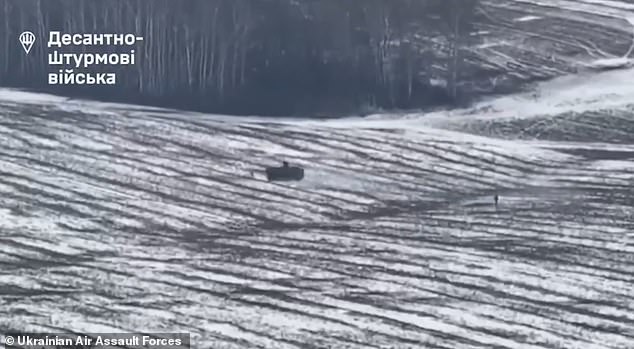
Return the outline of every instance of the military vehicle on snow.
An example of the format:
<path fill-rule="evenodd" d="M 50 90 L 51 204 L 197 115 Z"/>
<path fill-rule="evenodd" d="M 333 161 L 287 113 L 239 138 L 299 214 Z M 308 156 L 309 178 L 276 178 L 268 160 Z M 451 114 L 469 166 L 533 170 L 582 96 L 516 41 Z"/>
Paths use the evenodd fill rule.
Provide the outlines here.
<path fill-rule="evenodd" d="M 289 166 L 288 161 L 283 161 L 282 167 L 267 167 L 265 170 L 266 176 L 268 181 L 301 181 L 304 177 L 304 169 L 300 167 L 296 166 Z"/>

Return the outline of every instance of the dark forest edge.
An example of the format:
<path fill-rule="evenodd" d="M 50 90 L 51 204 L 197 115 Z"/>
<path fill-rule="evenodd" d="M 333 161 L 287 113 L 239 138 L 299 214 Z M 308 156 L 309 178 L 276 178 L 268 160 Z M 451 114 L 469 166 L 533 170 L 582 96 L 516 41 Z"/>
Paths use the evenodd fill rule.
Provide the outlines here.
<path fill-rule="evenodd" d="M 103 1 L 27 0 L 0 0 L 0 8 L 6 21 L 0 24 L 0 85 L 53 93 L 67 96 L 227 114 L 272 116 L 285 115 L 361 114 L 377 110 L 414 109 L 454 105 L 471 98 L 459 88 L 468 46 L 478 39 L 472 32 L 478 0 L 187 0 L 107 0 Z M 145 41 L 137 48 L 137 66 L 116 66 L 117 86 L 48 86 L 46 76 L 58 70 L 47 65 L 48 49 L 45 44 L 50 30 L 68 33 L 131 33 L 145 37 Z M 32 30 L 40 40 L 26 60 L 16 40 L 23 30 Z M 95 46 L 76 50 L 94 53 Z M 430 67 L 441 67 L 441 76 Z M 433 82 L 439 79 L 445 82 L 439 86 Z"/>

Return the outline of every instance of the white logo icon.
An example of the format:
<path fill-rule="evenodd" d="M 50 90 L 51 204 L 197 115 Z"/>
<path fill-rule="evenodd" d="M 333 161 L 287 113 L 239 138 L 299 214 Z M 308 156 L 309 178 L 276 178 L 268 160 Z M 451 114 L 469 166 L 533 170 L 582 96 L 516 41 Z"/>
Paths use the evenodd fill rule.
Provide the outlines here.
<path fill-rule="evenodd" d="M 36 39 L 34 34 L 33 33 L 29 31 L 24 31 L 26 32 L 21 33 L 19 37 L 19 40 L 27 55 L 28 55 Z"/>

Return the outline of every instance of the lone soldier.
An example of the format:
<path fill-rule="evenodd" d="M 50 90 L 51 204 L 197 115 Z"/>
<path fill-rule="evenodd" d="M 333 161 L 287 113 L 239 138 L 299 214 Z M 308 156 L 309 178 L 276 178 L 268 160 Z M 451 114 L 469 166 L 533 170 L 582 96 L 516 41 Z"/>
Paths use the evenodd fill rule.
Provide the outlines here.
<path fill-rule="evenodd" d="M 499 197 L 497 193 L 494 195 L 494 199 L 496 210 L 498 207 L 498 205 Z"/>

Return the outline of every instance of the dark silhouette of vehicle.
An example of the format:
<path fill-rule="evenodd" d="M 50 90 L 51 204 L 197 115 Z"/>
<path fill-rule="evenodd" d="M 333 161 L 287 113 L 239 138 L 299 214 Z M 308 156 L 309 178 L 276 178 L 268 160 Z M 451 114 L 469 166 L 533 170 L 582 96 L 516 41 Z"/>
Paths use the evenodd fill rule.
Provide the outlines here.
<path fill-rule="evenodd" d="M 300 167 L 294 166 L 289 166 L 288 162 L 284 161 L 282 167 L 267 167 L 265 171 L 268 181 L 301 181 L 304 177 L 304 169 Z"/>

